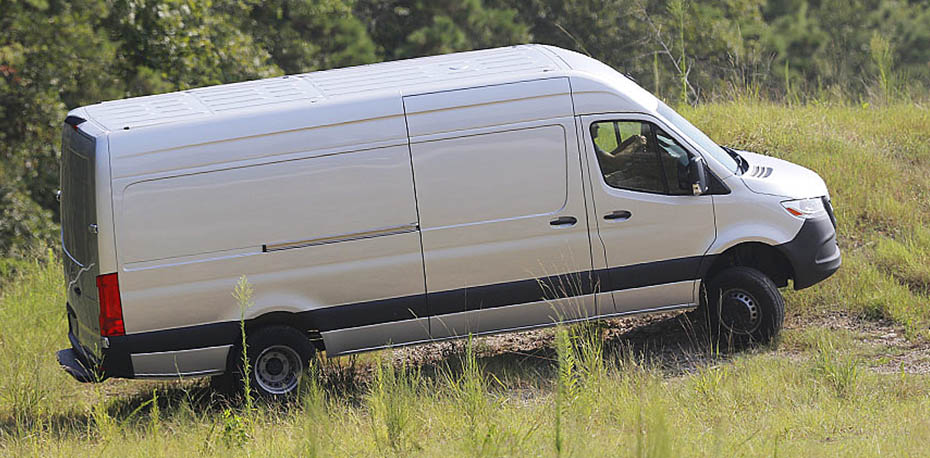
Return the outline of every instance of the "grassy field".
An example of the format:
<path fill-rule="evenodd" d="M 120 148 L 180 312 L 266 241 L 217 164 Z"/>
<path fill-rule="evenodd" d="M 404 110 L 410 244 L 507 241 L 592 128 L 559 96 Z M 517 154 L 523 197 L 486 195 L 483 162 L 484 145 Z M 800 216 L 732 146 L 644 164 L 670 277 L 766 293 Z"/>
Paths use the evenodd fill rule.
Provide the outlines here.
<path fill-rule="evenodd" d="M 737 353 L 720 353 L 705 345 L 698 321 L 687 315 L 609 322 L 391 351 L 319 362 L 305 380 L 299 400 L 287 405 L 250 404 L 214 395 L 205 381 L 153 382 L 111 380 L 99 385 L 79 385 L 56 366 L 54 351 L 67 346 L 60 266 L 53 260 L 0 262 L 0 453 L 11 455 L 186 455 L 261 456 L 278 455 L 339 456 L 560 455 L 657 456 L 930 455 L 930 124 L 929 109 L 908 105 L 877 107 L 786 106 L 747 102 L 699 106 L 683 113 L 720 143 L 788 159 L 814 169 L 829 183 L 837 215 L 845 264 L 833 278 L 806 291 L 786 291 L 788 324 L 780 339 L 770 346 Z"/>

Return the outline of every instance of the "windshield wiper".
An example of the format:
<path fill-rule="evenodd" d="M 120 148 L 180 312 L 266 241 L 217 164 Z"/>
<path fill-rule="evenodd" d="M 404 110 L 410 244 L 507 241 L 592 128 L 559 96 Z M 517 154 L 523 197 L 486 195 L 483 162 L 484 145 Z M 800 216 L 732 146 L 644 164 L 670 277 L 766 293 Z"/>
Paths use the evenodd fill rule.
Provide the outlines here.
<path fill-rule="evenodd" d="M 733 149 L 727 146 L 720 145 L 733 159 L 737 161 L 738 165 L 738 169 L 741 174 L 749 170 L 749 166 L 748 161 L 747 161 Z"/>

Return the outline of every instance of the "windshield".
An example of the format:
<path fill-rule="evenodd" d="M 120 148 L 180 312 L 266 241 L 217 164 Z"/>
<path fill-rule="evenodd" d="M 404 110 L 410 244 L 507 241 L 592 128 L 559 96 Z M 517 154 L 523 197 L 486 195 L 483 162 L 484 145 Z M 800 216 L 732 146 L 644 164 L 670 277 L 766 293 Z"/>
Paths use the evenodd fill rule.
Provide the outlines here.
<path fill-rule="evenodd" d="M 658 112 L 679 129 L 689 138 L 698 144 L 703 150 L 712 155 L 714 159 L 726 167 L 730 172 L 737 173 L 739 169 L 738 163 L 724 150 L 699 129 L 694 126 L 687 120 L 664 103 L 659 100 Z"/>

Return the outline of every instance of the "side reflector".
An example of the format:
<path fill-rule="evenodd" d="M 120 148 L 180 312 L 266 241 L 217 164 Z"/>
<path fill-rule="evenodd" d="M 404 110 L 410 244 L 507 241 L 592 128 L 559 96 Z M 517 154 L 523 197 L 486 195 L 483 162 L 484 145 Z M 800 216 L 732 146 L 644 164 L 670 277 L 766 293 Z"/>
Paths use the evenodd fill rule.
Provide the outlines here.
<path fill-rule="evenodd" d="M 99 276 L 96 279 L 100 312 L 99 317 L 100 329 L 101 335 L 106 337 L 113 336 L 120 336 L 125 335 L 118 279 L 116 272 Z"/>

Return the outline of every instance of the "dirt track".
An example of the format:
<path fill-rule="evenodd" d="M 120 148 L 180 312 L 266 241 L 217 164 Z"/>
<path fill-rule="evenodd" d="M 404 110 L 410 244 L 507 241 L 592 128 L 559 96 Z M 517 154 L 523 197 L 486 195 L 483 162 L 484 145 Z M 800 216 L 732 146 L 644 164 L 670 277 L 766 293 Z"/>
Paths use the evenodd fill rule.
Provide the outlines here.
<path fill-rule="evenodd" d="M 639 358 L 661 368 L 667 375 L 676 376 L 707 364 L 711 360 L 729 355 L 710 352 L 706 333 L 702 332 L 703 322 L 693 311 L 607 320 L 601 326 L 607 351 L 630 351 Z M 886 321 L 868 321 L 841 312 L 832 312 L 812 318 L 793 315 L 786 317 L 785 328 L 787 332 L 802 331 L 809 328 L 823 328 L 833 331 L 847 331 L 863 355 L 863 364 L 880 373 L 930 373 L 930 342 L 925 339 L 907 340 L 902 327 Z M 476 338 L 474 344 L 479 358 L 485 361 L 506 359 L 511 362 L 549 364 L 555 359 L 554 332 L 551 328 L 515 333 L 510 333 Z M 433 365 L 464 351 L 467 342 L 460 340 L 396 349 L 393 355 L 395 362 L 415 366 Z M 779 344 L 774 347 L 774 353 L 792 357 L 801 357 L 800 348 Z"/>

